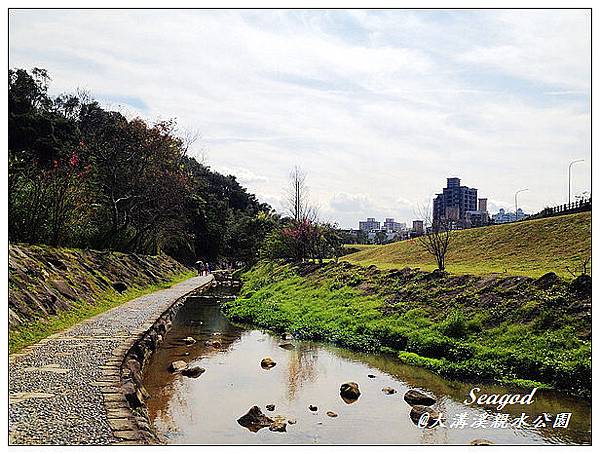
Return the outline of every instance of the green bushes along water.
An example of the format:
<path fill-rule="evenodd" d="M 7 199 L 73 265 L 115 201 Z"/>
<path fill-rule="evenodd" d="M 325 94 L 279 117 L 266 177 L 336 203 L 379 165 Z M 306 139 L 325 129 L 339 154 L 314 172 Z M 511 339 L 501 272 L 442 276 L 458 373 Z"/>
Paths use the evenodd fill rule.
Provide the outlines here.
<path fill-rule="evenodd" d="M 550 387 L 584 396 L 591 395 L 591 288 L 579 281 L 567 282 L 551 274 L 536 280 L 527 277 L 448 275 L 404 269 L 382 271 L 373 266 L 366 268 L 346 263 L 310 264 L 294 265 L 281 262 L 261 262 L 241 276 L 244 282 L 239 298 L 224 305 L 223 310 L 234 321 L 248 322 L 280 332 L 290 332 L 300 338 L 330 341 L 342 346 L 358 350 L 395 352 L 402 361 L 427 368 L 447 377 L 479 382 L 490 380 L 524 386 Z"/>

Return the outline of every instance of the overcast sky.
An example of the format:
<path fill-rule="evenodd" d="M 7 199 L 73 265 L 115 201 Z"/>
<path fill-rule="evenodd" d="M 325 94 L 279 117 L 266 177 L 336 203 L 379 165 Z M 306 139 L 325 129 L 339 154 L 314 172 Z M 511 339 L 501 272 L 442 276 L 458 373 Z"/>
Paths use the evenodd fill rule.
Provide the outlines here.
<path fill-rule="evenodd" d="M 207 163 L 216 170 L 236 175 L 243 185 L 280 211 L 290 170 L 296 163 L 306 170 L 312 198 L 323 220 L 336 221 L 343 227 L 356 227 L 359 219 L 392 217 L 410 222 L 435 193 L 441 191 L 447 176 L 459 176 L 465 185 L 478 188 L 480 197 L 487 197 L 491 213 L 502 207 L 514 210 L 514 194 L 517 189 L 530 188 L 519 196 L 519 204 L 527 213 L 567 201 L 567 166 L 572 159 L 586 159 L 573 167 L 572 193 L 577 194 L 591 189 L 590 108 L 590 12 L 582 10 L 524 11 L 363 11 L 207 11 L 12 10 L 10 14 L 10 67 L 41 67 L 50 71 L 52 95 L 84 88 L 104 105 L 153 121 L 175 117 L 182 130 L 197 130 L 201 135 L 191 154 L 207 149 Z"/>

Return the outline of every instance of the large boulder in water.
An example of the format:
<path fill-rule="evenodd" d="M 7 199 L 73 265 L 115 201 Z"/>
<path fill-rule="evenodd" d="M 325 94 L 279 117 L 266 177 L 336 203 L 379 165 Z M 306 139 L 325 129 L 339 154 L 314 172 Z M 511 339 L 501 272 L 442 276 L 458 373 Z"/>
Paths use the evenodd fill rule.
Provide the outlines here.
<path fill-rule="evenodd" d="M 411 389 L 405 393 L 404 398 L 405 401 L 412 406 L 417 405 L 428 406 L 432 405 L 437 401 L 433 397 L 429 396 L 424 393 L 420 391 L 415 389 Z"/>
<path fill-rule="evenodd" d="M 252 432 L 257 432 L 262 428 L 271 426 L 273 424 L 274 420 L 263 414 L 259 407 L 255 405 L 244 415 L 237 420 L 238 424 L 246 428 Z"/>
<path fill-rule="evenodd" d="M 360 397 L 361 393 L 358 384 L 354 382 L 347 382 L 342 384 L 340 388 L 340 395 L 346 403 L 352 403 L 356 401 Z"/>

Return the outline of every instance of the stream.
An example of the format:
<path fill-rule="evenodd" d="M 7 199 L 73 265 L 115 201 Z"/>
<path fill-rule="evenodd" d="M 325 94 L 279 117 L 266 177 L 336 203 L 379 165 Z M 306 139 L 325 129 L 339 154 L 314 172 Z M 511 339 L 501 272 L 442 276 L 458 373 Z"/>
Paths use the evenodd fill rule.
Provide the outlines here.
<path fill-rule="evenodd" d="M 160 437 L 170 444 L 465 444 L 475 439 L 485 439 L 497 444 L 591 444 L 591 405 L 588 401 L 556 392 L 538 390 L 531 405 L 509 405 L 498 411 L 495 406 L 467 405 L 463 403 L 474 386 L 479 386 L 486 394 L 529 393 L 531 389 L 522 390 L 489 384 L 481 385 L 446 380 L 424 369 L 403 364 L 392 355 L 359 353 L 324 343 L 283 339 L 278 335 L 254 328 L 231 323 L 220 313 L 219 300 L 228 296 L 217 289 L 198 297 L 190 297 L 176 315 L 171 329 L 145 369 L 144 384 L 150 396 L 147 401 L 149 416 Z M 437 398 L 433 407 L 444 415 L 446 427 L 420 428 L 408 417 L 412 407 L 402 399 L 406 391 L 415 387 Z M 268 427 L 253 433 L 236 421 L 256 404 L 267 417 L 282 415 L 296 424 L 287 424 L 286 432 L 271 432 Z M 199 378 L 191 378 L 167 371 L 169 366 L 175 360 L 184 360 L 192 366 L 198 365 L 206 370 Z M 347 404 L 340 396 L 340 385 L 350 380 L 359 384 L 361 395 L 357 401 Z M 553 428 L 553 421 L 558 413 L 572 413 L 567 427 Z M 509 422 L 523 414 L 527 425 L 512 427 L 501 414 L 510 414 Z M 271 369 L 261 369 L 261 360 L 270 356 L 277 364 Z M 188 347 L 183 340 L 189 335 L 198 341 Z M 390 395 L 381 392 L 384 387 L 393 387 L 398 392 Z M 275 404 L 275 411 L 265 409 L 268 404 Z M 281 344 L 292 344 L 293 348 L 281 348 Z M 317 406 L 317 411 L 308 410 L 310 405 Z M 326 416 L 333 411 L 338 417 Z"/>

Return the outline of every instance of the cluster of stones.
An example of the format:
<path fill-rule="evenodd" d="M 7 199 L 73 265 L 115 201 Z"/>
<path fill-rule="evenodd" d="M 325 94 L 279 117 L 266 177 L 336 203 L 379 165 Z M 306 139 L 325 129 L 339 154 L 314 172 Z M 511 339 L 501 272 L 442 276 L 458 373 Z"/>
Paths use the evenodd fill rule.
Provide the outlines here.
<path fill-rule="evenodd" d="M 296 420 L 280 415 L 272 417 L 265 415 L 257 405 L 253 405 L 247 413 L 237 419 L 237 423 L 246 428 L 252 432 L 257 432 L 262 429 L 268 427 L 271 432 L 286 432 L 288 423 L 290 425 L 296 424 Z M 358 384 L 354 382 L 345 382 L 340 387 L 340 397 L 348 404 L 354 403 L 361 395 Z M 277 365 L 270 357 L 266 357 L 261 360 L 261 367 L 267 370 L 271 369 Z M 287 343 L 278 346 L 285 349 L 291 349 L 295 348 L 293 344 Z M 318 411 L 318 406 L 310 404 L 307 408 L 313 413 Z M 333 411 L 327 411 L 326 415 L 331 418 L 337 418 L 338 414 Z M 267 411 L 275 411 L 275 404 L 267 404 L 265 407 Z"/>
<path fill-rule="evenodd" d="M 423 421 L 426 427 L 433 427 L 442 415 L 430 406 L 436 403 L 436 399 L 416 389 L 411 389 L 406 392 L 403 399 L 411 406 L 410 417 L 415 424 L 421 424 L 422 422 L 421 418 L 425 415 L 429 416 Z"/>
<path fill-rule="evenodd" d="M 432 407 L 436 402 L 435 398 L 417 389 L 409 389 L 403 396 L 404 401 L 412 407 L 409 415 L 414 424 L 427 428 L 434 428 L 437 422 L 444 419 L 443 415 Z M 290 419 L 286 421 L 286 417 L 279 415 L 272 418 L 264 414 L 259 407 L 255 405 L 244 415 L 237 420 L 238 424 L 253 432 L 257 432 L 263 428 L 268 427 L 270 431 L 279 432 L 286 432 L 286 424 L 295 424 L 296 420 Z M 361 394 L 358 383 L 354 382 L 345 382 L 340 387 L 340 396 L 346 404 L 352 404 L 360 398 Z M 266 357 L 261 360 L 261 368 L 268 370 L 277 365 L 270 357 Z M 471 441 L 469 445 L 491 445 L 495 443 L 485 439 L 476 439 Z M 387 386 L 380 390 L 387 395 L 393 395 L 397 392 L 394 388 Z M 295 349 L 292 343 L 279 344 L 279 347 L 286 349 Z M 331 418 L 337 418 L 338 414 L 332 411 L 327 411 L 326 415 Z M 312 404 L 308 406 L 310 412 L 317 413 L 318 407 Z M 269 404 L 265 406 L 267 411 L 275 411 L 275 404 Z M 377 379 L 376 375 L 368 374 L 368 379 Z"/>

